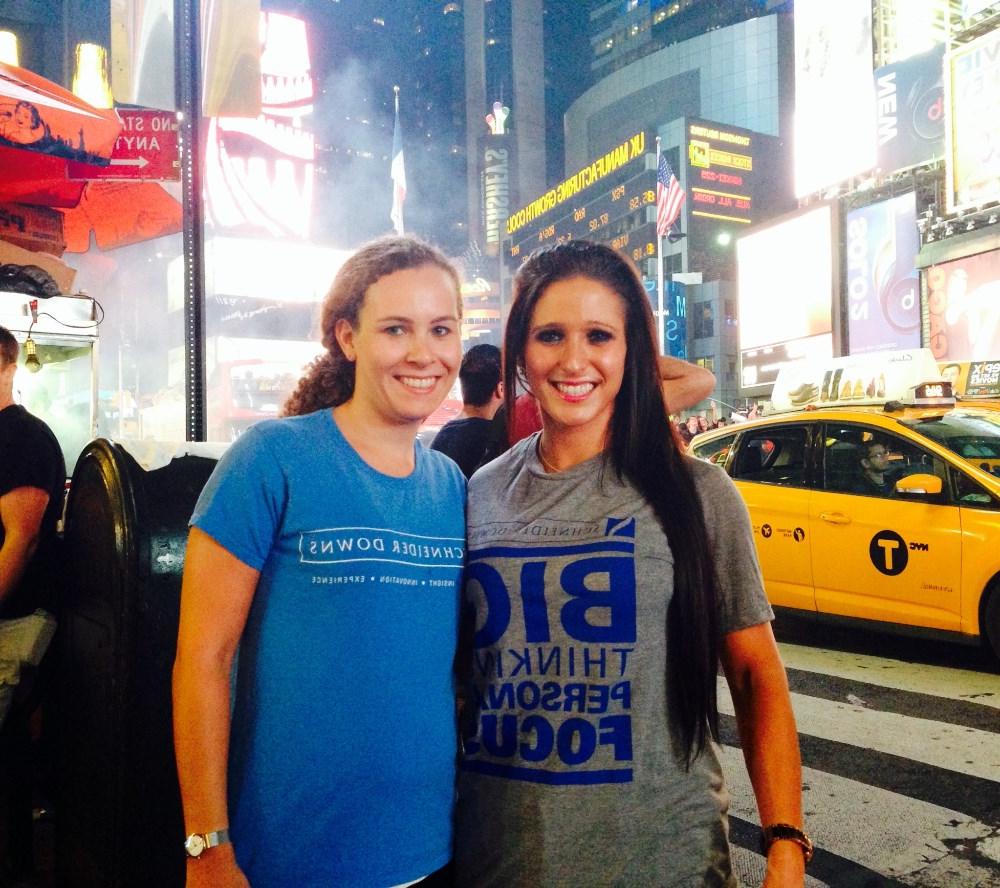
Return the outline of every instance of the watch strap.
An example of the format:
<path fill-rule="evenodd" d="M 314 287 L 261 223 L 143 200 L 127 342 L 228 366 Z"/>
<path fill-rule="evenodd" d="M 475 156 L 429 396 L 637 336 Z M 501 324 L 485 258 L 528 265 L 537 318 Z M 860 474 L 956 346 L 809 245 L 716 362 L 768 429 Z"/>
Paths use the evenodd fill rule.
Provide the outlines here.
<path fill-rule="evenodd" d="M 218 830 L 203 834 L 206 842 L 206 849 L 208 849 L 229 843 L 229 833 L 227 828 L 223 828 Z"/>
<path fill-rule="evenodd" d="M 777 840 L 787 840 L 792 841 L 799 845 L 802 850 L 806 865 L 810 862 L 814 853 L 814 847 L 812 841 L 804 831 L 790 824 L 782 823 L 775 823 L 762 828 L 762 844 L 763 852 L 766 856 L 773 842 Z"/>

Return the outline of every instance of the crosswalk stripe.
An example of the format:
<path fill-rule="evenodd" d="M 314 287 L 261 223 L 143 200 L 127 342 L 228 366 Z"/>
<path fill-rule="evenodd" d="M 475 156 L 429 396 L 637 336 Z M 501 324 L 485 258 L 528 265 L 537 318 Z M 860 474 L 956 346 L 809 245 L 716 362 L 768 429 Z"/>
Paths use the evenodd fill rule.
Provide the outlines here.
<path fill-rule="evenodd" d="M 882 687 L 921 693 L 948 699 L 970 701 L 1000 710 L 1000 675 L 882 658 L 864 654 L 826 650 L 782 642 L 778 646 L 786 667 L 877 684 Z"/>
<path fill-rule="evenodd" d="M 956 861 L 950 857 L 949 843 L 981 840 L 994 832 L 994 828 L 964 813 L 912 798 L 848 778 L 807 767 L 803 769 L 805 823 L 817 847 L 864 869 L 876 872 L 889 879 L 902 879 L 945 863 L 955 871 L 956 879 L 939 884 L 965 885 L 983 885 L 998 874 L 968 861 Z M 719 751 L 731 797 L 731 815 L 754 824 L 759 824 L 753 793 L 740 750 L 726 744 Z M 825 881 L 824 871 L 839 874 L 840 879 L 829 884 L 844 885 L 848 868 L 842 862 L 828 861 L 824 867 L 819 860 L 811 872 Z M 739 830 L 734 830 L 734 839 L 739 842 Z M 844 818 L 849 810 L 850 820 Z"/>
<path fill-rule="evenodd" d="M 1000 783 L 1000 735 L 976 729 L 866 708 L 792 693 L 792 703 L 799 732 L 863 748 L 871 749 L 941 768 L 953 770 Z M 734 716 L 732 701 L 725 680 L 719 680 L 719 712 Z"/>
<path fill-rule="evenodd" d="M 797 694 L 865 707 L 869 709 L 925 719 L 931 711 L 935 720 L 953 725 L 1000 734 L 1000 714 L 994 708 L 965 700 L 944 698 L 911 691 L 883 687 L 877 684 L 793 668 L 786 669 L 791 691 Z"/>

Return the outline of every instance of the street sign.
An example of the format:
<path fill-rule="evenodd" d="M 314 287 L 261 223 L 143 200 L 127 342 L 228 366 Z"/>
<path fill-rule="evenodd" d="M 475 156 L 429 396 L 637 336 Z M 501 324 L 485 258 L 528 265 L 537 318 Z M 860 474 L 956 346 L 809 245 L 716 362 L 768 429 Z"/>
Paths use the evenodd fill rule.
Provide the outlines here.
<path fill-rule="evenodd" d="M 68 174 L 70 178 L 105 179 L 137 179 L 178 180 L 180 175 L 176 117 L 173 112 L 150 109 L 127 109 L 119 108 L 118 114 L 122 122 L 122 128 L 117 138 L 108 166 L 99 166 L 76 163 L 69 163 Z"/>

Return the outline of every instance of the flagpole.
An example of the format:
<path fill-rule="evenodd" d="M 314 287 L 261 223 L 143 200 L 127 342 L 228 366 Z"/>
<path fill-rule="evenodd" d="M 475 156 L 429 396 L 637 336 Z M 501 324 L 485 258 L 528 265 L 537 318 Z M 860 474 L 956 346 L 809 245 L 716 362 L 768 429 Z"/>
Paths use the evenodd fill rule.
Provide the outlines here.
<path fill-rule="evenodd" d="M 659 224 L 657 224 L 657 310 L 658 316 L 657 331 L 659 351 L 661 355 L 666 355 L 664 336 L 665 319 L 664 314 L 664 288 L 662 254 L 662 236 L 659 231 Z M 661 151 L 661 137 L 656 136 L 656 167 L 658 171 Z M 657 213 L 659 210 L 659 196 L 657 192 Z M 657 190 L 661 187 L 658 183 Z"/>
<path fill-rule="evenodd" d="M 399 123 L 399 96 L 400 88 L 397 84 L 393 86 L 394 96 L 395 127 L 398 127 Z M 398 233 L 401 237 L 404 233 L 404 224 L 401 214 L 398 224 Z M 394 189 L 397 187 L 395 181 L 393 185 Z M 394 130 L 394 137 L 395 135 L 395 128 Z"/>

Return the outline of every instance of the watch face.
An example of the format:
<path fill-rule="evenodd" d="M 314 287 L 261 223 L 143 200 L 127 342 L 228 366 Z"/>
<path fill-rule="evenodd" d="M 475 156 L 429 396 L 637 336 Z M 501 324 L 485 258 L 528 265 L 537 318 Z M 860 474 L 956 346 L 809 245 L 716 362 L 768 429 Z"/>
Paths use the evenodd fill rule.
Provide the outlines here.
<path fill-rule="evenodd" d="M 192 857 L 198 857 L 205 850 L 206 844 L 203 836 L 199 834 L 193 834 L 185 840 L 185 849 L 188 855 Z"/>

